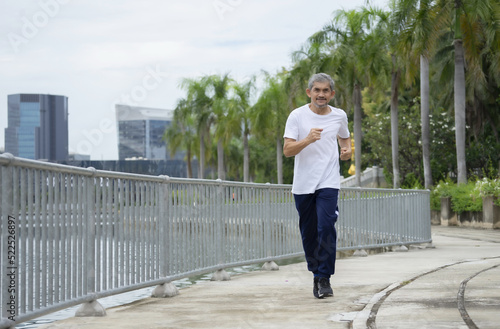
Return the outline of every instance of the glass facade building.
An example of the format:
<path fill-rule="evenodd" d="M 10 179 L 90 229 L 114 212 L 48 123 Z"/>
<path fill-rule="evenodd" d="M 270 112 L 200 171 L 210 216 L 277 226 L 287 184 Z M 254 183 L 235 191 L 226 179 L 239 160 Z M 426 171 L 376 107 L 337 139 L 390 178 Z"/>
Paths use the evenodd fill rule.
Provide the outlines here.
<path fill-rule="evenodd" d="M 168 160 L 172 159 L 168 150 L 168 146 L 163 137 L 165 130 L 172 122 L 174 110 L 169 110 L 159 109 L 122 105 L 115 105 L 118 131 L 118 148 L 119 160 L 131 159 Z M 172 158 L 183 160 L 184 154 L 179 153 Z"/>
<path fill-rule="evenodd" d="M 5 151 L 19 157 L 30 159 L 43 159 L 51 161 L 58 161 L 67 160 L 68 156 L 68 99 L 66 96 L 35 94 L 15 94 L 13 95 L 8 95 L 8 126 L 5 130 Z"/>

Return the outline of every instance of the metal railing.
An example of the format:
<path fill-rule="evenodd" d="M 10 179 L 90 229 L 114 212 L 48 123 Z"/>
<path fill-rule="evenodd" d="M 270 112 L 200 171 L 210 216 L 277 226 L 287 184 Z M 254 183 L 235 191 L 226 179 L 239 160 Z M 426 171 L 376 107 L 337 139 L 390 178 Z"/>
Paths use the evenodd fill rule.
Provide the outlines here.
<path fill-rule="evenodd" d="M 1 252 L 0 302 L 2 311 L 1 329 L 65 308 L 120 293 L 170 282 L 176 280 L 221 269 L 294 257 L 303 255 L 297 215 L 290 185 L 259 184 L 135 175 L 66 166 L 18 158 L 4 154 L 0 156 Z M 338 225 L 338 251 L 431 242 L 429 191 L 345 188 L 341 190 L 339 201 L 340 215 Z"/>
<path fill-rule="evenodd" d="M 373 166 L 365 169 L 361 174 L 361 187 L 372 187 L 376 188 L 383 187 L 387 186 L 383 172 L 383 168 L 377 166 Z M 341 188 L 356 187 L 356 175 L 351 176 L 341 180 Z"/>

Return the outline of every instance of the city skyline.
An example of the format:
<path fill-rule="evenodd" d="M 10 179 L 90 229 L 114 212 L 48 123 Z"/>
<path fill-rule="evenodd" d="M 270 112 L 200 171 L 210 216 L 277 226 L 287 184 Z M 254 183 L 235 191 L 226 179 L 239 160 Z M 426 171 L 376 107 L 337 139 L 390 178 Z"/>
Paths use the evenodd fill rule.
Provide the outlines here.
<path fill-rule="evenodd" d="M 357 0 L 349 2 L 313 0 L 306 5 L 298 0 L 273 2 L 220 0 L 167 3 L 157 0 L 138 2 L 128 0 L 100 2 L 93 0 L 28 0 L 3 3 L 0 17 L 0 69 L 4 78 L 0 82 L 0 130 L 7 127 L 7 94 L 27 93 L 67 95 L 71 100 L 69 115 L 69 149 L 70 153 L 89 154 L 93 160 L 118 159 L 117 134 L 114 109 L 116 104 L 173 109 L 177 100 L 186 94 L 179 87 L 180 79 L 197 77 L 207 74 L 229 74 L 240 83 L 264 70 L 274 74 L 283 67 L 291 67 L 291 52 L 298 50 L 308 37 L 323 27 L 337 9 L 353 9 L 365 4 L 365 0 Z M 388 3 L 384 0 L 369 1 L 380 8 Z M 0 136 L 0 147 L 5 145 L 4 136 Z"/>

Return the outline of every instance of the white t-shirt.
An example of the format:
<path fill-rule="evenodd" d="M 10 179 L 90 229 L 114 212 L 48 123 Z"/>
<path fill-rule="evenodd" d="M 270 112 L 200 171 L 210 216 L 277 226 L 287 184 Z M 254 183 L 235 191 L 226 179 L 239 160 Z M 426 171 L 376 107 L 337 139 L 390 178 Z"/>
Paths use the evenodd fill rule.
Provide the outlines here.
<path fill-rule="evenodd" d="M 299 141 L 305 138 L 309 133 L 312 128 L 322 128 L 321 139 L 305 147 L 300 153 L 295 156 L 294 167 L 294 173 L 292 191 L 293 194 L 310 194 L 321 188 L 340 188 L 340 178 L 339 155 L 337 140 L 337 135 L 341 138 L 348 138 L 350 134 L 348 129 L 347 116 L 343 110 L 330 106 L 331 112 L 325 115 L 321 115 L 317 114 L 310 109 L 309 103 L 292 111 L 287 120 L 284 134 L 284 138 L 289 138 Z"/>

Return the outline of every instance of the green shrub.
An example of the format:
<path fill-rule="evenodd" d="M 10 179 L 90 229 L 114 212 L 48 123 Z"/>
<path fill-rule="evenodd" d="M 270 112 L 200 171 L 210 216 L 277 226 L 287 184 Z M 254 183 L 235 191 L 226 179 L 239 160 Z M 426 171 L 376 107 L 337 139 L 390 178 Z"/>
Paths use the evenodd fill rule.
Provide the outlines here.
<path fill-rule="evenodd" d="M 456 185 L 450 180 L 448 179 L 444 181 L 440 181 L 433 191 L 439 198 L 450 197 L 452 196 L 452 192 L 456 187 Z"/>
<path fill-rule="evenodd" d="M 452 193 L 451 194 L 451 190 L 455 188 L 455 184 L 450 180 L 445 180 L 447 181 L 440 181 L 431 191 L 430 198 L 431 206 L 431 210 L 434 210 L 439 211 L 441 208 L 441 198 L 447 197 L 451 197 Z"/>
<path fill-rule="evenodd" d="M 466 211 L 482 211 L 482 199 L 478 191 L 475 187 L 475 183 L 472 182 L 467 184 L 461 184 L 452 189 L 451 190 L 451 194 L 452 210 L 459 214 Z"/>
<path fill-rule="evenodd" d="M 441 208 L 441 200 L 440 202 L 441 197 L 438 194 L 435 189 L 433 189 L 430 194 L 431 211 L 432 210 L 434 210 L 439 211 Z"/>
<path fill-rule="evenodd" d="M 482 197 L 488 196 L 492 196 L 499 197 L 500 195 L 500 179 L 493 179 L 483 178 L 482 180 L 478 180 L 475 185 L 476 193 L 477 193 Z"/>
<path fill-rule="evenodd" d="M 500 206 L 500 178 L 492 179 L 484 178 L 475 182 L 470 182 L 467 184 L 463 184 L 458 186 L 450 180 L 442 181 L 431 190 L 430 198 L 431 206 L 431 210 L 435 210 L 439 211 L 441 208 L 441 198 L 451 197 L 452 206 L 452 210 L 457 213 L 461 213 L 465 211 L 482 211 L 482 198 L 486 196 L 494 196 L 494 203 L 498 206 Z"/>
<path fill-rule="evenodd" d="M 483 180 L 478 180 L 475 185 L 475 193 L 479 194 L 480 197 L 493 196 L 494 198 L 494 203 L 498 206 L 500 206 L 500 178 L 492 179 L 486 178 L 481 179 Z"/>

